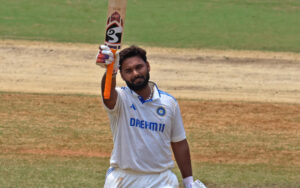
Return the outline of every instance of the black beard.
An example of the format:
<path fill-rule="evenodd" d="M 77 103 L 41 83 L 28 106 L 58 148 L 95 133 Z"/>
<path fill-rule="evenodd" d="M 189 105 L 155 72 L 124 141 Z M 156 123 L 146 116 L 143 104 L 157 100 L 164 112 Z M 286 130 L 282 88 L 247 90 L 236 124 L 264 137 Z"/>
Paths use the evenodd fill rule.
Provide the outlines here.
<path fill-rule="evenodd" d="M 150 77 L 149 71 L 146 75 L 146 77 L 140 76 L 136 77 L 132 82 L 132 83 L 128 81 L 125 81 L 127 85 L 130 89 L 134 91 L 138 91 L 143 89 L 146 88 L 146 87 L 148 84 Z M 142 78 L 145 80 L 142 83 L 134 84 L 134 81 L 138 78 Z"/>

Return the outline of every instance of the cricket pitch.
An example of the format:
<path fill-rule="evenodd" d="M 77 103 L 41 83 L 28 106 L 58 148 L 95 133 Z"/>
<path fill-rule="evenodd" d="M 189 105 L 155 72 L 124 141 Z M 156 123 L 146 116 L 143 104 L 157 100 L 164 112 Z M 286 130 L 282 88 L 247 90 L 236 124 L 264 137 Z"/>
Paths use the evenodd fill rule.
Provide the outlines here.
<path fill-rule="evenodd" d="M 178 98 L 212 100 L 275 102 L 294 103 L 300 103 L 300 54 L 296 53 L 284 53 L 249 51 L 223 51 L 200 49 L 177 49 L 144 47 L 148 53 L 148 57 L 151 67 L 150 79 L 158 83 L 159 88 L 173 95 Z M 100 95 L 100 81 L 104 70 L 95 65 L 95 59 L 98 47 L 97 45 L 81 44 L 19 41 L 7 40 L 1 40 L 0 45 L 0 90 L 10 92 L 53 93 Z M 124 83 L 118 74 L 118 85 L 122 86 Z"/>

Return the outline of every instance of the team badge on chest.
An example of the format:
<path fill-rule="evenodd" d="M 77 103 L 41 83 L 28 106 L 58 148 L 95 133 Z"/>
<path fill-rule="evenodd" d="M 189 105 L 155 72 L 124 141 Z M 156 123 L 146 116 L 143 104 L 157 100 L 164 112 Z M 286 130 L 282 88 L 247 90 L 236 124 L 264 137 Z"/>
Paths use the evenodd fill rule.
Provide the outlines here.
<path fill-rule="evenodd" d="M 165 108 L 161 107 L 158 107 L 156 111 L 158 115 L 163 116 L 167 113 L 166 112 Z"/>

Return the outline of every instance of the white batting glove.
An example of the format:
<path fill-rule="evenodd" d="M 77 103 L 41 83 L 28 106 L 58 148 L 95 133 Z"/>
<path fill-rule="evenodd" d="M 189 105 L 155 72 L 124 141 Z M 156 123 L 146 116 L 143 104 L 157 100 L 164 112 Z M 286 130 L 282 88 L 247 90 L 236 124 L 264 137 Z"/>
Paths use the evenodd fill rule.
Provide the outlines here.
<path fill-rule="evenodd" d="M 206 188 L 206 186 L 199 180 L 197 180 L 195 181 L 190 184 L 190 188 Z"/>
<path fill-rule="evenodd" d="M 185 187 L 186 188 L 206 188 L 206 186 L 199 180 L 194 181 L 193 178 L 193 176 L 188 176 L 190 177 L 187 177 L 183 179 L 183 183 Z"/>
<path fill-rule="evenodd" d="M 96 65 L 100 65 L 100 66 L 105 68 L 106 66 L 110 64 L 115 60 L 114 69 L 118 69 L 119 65 L 119 54 L 117 51 L 114 55 L 113 53 L 109 47 L 105 45 L 100 45 L 98 55 L 97 53 L 96 61 Z"/>

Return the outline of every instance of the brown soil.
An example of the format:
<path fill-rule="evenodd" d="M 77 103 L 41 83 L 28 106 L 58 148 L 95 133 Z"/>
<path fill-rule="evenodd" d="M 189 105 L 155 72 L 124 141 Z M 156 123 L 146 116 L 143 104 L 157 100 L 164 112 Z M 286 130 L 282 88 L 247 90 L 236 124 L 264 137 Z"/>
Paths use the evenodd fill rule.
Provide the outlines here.
<path fill-rule="evenodd" d="M 188 49 L 190 50 L 178 49 L 156 48 L 144 47 L 147 49 L 149 58 L 151 65 L 151 79 L 159 84 L 160 88 L 172 94 L 178 98 L 201 99 L 277 102 L 300 103 L 300 54 L 294 53 L 283 53 L 248 51 L 222 51 L 199 49 Z M 85 44 L 65 44 L 57 43 L 2 40 L 0 43 L 0 91 L 28 92 L 47 93 L 66 93 L 99 94 L 99 83 L 104 70 L 94 64 L 98 46 Z M 118 85 L 125 85 L 119 76 Z"/>
<path fill-rule="evenodd" d="M 206 162 L 232 164 L 255 164 L 259 163 L 290 166 L 299 166 L 300 108 L 300 104 L 287 104 L 281 103 L 277 104 L 256 102 L 208 101 L 184 100 L 179 100 L 185 128 L 190 146 L 193 162 Z M 4 133 L 0 136 L 0 152 L 5 155 L 13 154 L 22 156 L 28 154 L 37 156 L 90 157 L 109 157 L 112 147 L 112 137 L 110 131 L 108 118 L 101 104 L 100 97 L 65 95 L 46 95 L 4 93 L 0 95 L 0 132 Z"/>
<path fill-rule="evenodd" d="M 153 81 L 157 82 L 160 88 L 172 94 L 178 98 L 185 98 L 179 100 L 184 122 L 191 148 L 193 161 L 232 163 L 269 163 L 299 166 L 300 108 L 300 54 L 288 53 L 233 51 L 166 49 L 145 47 L 148 51 L 151 68 L 151 77 Z M 18 140 L 15 136 L 18 132 L 18 127 L 13 128 L 2 137 L 0 150 L 5 153 L 12 153 L 69 156 L 108 157 L 112 147 L 112 143 L 107 116 L 98 116 L 105 113 L 103 109 L 99 108 L 100 98 L 84 96 L 41 95 L 2 93 L 0 97 L 0 114 L 1 122 L 5 124 L 12 121 L 27 123 L 35 130 L 45 127 L 58 126 L 81 130 L 96 130 L 86 137 L 82 136 L 73 137 L 67 133 L 62 137 L 49 132 L 48 137 L 42 136 L 32 139 L 32 133 L 22 134 L 22 143 L 16 144 Z M 44 93 L 88 94 L 99 95 L 99 85 L 103 69 L 96 66 L 94 62 L 97 51 L 97 45 L 78 44 L 67 44 L 5 40 L 0 42 L 0 91 Z M 119 77 L 118 85 L 124 85 Z M 68 143 L 62 147 L 60 143 Z"/>

